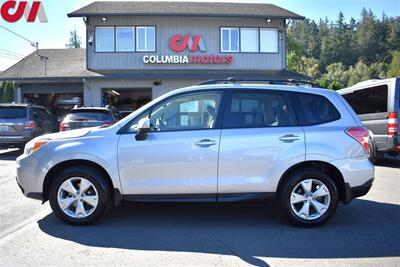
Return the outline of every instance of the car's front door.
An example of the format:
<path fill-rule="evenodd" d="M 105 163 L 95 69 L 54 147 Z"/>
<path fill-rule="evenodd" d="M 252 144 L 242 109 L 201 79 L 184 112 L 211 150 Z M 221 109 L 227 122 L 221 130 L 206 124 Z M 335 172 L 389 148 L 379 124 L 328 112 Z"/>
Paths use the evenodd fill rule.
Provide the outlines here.
<path fill-rule="evenodd" d="M 125 133 L 120 136 L 118 147 L 118 161 L 123 194 L 133 198 L 173 198 L 188 197 L 215 198 L 217 191 L 217 171 L 218 153 L 221 131 L 217 125 L 217 116 L 221 107 L 222 93 L 218 91 L 203 91 L 194 93 L 185 93 L 165 100 L 153 106 L 146 112 L 136 118 L 129 124 Z M 150 117 L 151 128 L 145 140 L 139 141 L 135 139 L 138 120 L 146 116 Z"/>

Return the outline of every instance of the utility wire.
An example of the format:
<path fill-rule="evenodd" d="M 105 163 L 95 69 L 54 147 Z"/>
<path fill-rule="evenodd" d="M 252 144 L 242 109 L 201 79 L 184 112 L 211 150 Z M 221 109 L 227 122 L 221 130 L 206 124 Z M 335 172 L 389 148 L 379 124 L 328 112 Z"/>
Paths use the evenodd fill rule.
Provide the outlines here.
<path fill-rule="evenodd" d="M 25 40 L 31 44 L 31 45 L 35 46 L 36 44 L 36 43 L 19 34 L 1 25 L 0 26 L 0 27 L 19 37 Z"/>
<path fill-rule="evenodd" d="M 14 55 L 23 57 L 25 56 L 19 53 L 14 52 L 9 50 L 3 49 L 0 48 L 0 52 L 3 51 L 5 53 L 15 54 Z"/>
<path fill-rule="evenodd" d="M 23 56 L 20 56 L 12 53 L 4 52 L 0 51 L 0 55 L 1 54 L 14 57 L 19 58 L 23 58 Z"/>
<path fill-rule="evenodd" d="M 0 53 L 0 57 L 3 58 L 5 58 L 14 60 L 18 61 L 22 58 L 16 58 L 4 55 L 1 55 Z"/>

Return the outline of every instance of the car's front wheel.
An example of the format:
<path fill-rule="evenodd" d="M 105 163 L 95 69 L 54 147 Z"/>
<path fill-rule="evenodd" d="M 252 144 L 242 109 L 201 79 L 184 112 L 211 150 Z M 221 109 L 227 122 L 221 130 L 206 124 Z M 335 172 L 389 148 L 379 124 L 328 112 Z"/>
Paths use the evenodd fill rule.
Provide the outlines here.
<path fill-rule="evenodd" d="M 95 169 L 84 166 L 73 166 L 61 171 L 50 184 L 49 199 L 51 207 L 55 215 L 64 222 L 75 225 L 85 225 L 90 224 L 101 218 L 111 208 L 111 195 L 109 187 L 105 178 L 100 172 Z"/>
<path fill-rule="evenodd" d="M 332 217 L 336 210 L 338 203 L 338 193 L 337 188 L 331 177 L 317 169 L 304 169 L 293 173 L 286 179 L 280 191 L 279 198 L 279 205 L 282 212 L 287 219 L 296 225 L 306 227 L 313 227 L 318 226 L 326 222 Z"/>

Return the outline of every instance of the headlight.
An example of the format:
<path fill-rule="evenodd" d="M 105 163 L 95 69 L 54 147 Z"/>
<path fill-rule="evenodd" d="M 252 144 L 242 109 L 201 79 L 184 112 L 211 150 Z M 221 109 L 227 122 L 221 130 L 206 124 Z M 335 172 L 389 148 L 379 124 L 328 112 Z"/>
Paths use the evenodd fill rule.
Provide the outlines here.
<path fill-rule="evenodd" d="M 24 154 L 29 155 L 40 149 L 41 147 L 47 143 L 48 143 L 48 141 L 42 140 L 36 140 L 38 141 L 33 141 L 29 142 L 26 144 Z"/>

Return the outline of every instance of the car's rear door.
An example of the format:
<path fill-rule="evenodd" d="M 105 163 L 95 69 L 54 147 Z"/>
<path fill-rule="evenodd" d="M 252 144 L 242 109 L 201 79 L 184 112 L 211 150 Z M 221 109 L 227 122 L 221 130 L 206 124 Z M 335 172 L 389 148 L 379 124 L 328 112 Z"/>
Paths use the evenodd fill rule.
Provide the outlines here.
<path fill-rule="evenodd" d="M 269 90 L 237 90 L 231 91 L 231 93 L 227 100 L 223 123 L 219 156 L 218 177 L 218 198 L 230 197 L 232 193 L 258 193 L 275 192 L 279 179 L 286 169 L 305 159 L 305 143 L 303 130 L 298 125 L 294 111 L 287 94 L 283 91 Z"/>

